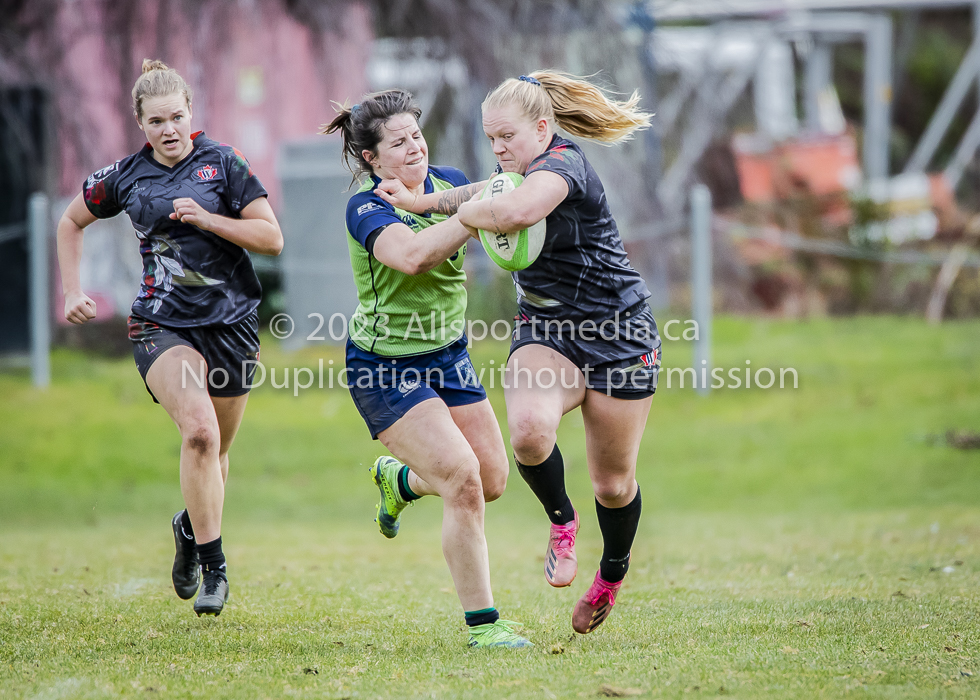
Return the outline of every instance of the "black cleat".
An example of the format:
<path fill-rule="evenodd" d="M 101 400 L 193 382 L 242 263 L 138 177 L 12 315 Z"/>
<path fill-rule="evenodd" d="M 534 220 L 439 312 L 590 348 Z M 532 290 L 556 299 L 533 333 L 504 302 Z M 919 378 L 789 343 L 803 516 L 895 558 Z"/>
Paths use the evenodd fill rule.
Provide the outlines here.
<path fill-rule="evenodd" d="M 199 617 L 203 614 L 211 614 L 218 616 L 221 612 L 229 596 L 229 586 L 225 572 L 221 570 L 209 570 L 203 572 L 203 580 L 198 597 L 194 605 L 194 610 Z"/>
<path fill-rule="evenodd" d="M 172 522 L 176 552 L 172 572 L 172 579 L 174 588 L 177 594 L 181 599 L 188 600 L 194 596 L 198 589 L 200 581 L 200 571 L 199 560 L 194 539 L 189 540 L 184 536 L 181 523 L 184 511 L 183 510 L 174 515 Z"/>

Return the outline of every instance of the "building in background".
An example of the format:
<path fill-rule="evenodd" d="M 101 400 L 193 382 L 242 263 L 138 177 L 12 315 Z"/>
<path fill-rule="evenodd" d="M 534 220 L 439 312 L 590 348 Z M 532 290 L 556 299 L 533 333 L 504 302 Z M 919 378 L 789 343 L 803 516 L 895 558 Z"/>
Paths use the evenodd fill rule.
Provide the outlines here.
<path fill-rule="evenodd" d="M 357 98 L 366 88 L 365 68 L 373 39 L 370 8 L 360 3 L 332 3 L 327 14 L 290 9 L 301 4 L 274 0 L 109 2 L 105 0 L 29 0 L 0 19 L 4 38 L 0 50 L 0 113 L 6 117 L 5 134 L 24 130 L 12 109 L 14 97 L 30 89 L 46 94 L 51 148 L 40 173 L 25 166 L 25 159 L 4 159 L 4 178 L 20 182 L 28 180 L 51 196 L 55 222 L 90 173 L 141 148 L 144 141 L 133 116 L 131 90 L 145 58 L 160 59 L 179 72 L 193 88 L 193 127 L 240 149 L 268 190 L 273 207 L 281 214 L 282 200 L 277 161 L 281 143 L 310 137 L 334 114 L 331 102 Z M 137 289 L 141 268 L 137 242 L 125 215 L 87 228 L 82 269 L 83 287 L 98 303 L 100 320 L 125 317 Z M 12 233 L 0 243 L 0 265 L 18 265 L 27 239 Z M 2 324 L 0 344 L 16 349 L 27 324 Z M 24 215 L 23 206 L 12 206 L 5 224 L 16 226 Z M 54 319 L 61 319 L 61 293 L 57 287 L 52 295 Z M 3 298 L 24 296 L 7 284 Z M 38 125 L 27 124 L 31 135 Z"/>

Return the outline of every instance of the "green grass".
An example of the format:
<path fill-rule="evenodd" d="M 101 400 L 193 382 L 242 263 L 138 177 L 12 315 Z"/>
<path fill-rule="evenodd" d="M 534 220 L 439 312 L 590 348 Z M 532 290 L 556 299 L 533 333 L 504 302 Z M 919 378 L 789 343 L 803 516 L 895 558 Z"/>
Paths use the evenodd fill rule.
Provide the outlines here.
<path fill-rule="evenodd" d="M 980 694 L 980 453 L 954 450 L 933 437 L 951 429 L 980 429 L 980 323 L 963 321 L 934 328 L 914 319 L 878 317 L 795 322 L 720 318 L 715 329 L 715 364 L 724 367 L 793 367 L 799 372 L 799 389 L 721 389 L 704 398 L 661 381 L 637 468 L 645 505 L 631 570 L 611 619 L 592 636 L 572 637 L 569 612 L 594 572 L 601 549 L 586 472 L 581 416 L 567 416 L 559 437 L 569 465 L 568 490 L 584 516 L 579 543 L 580 576 L 570 589 L 551 590 L 541 572 L 548 521 L 514 470 L 505 497 L 487 507 L 487 526 L 496 601 L 505 618 L 521 621 L 536 647 L 529 651 L 467 651 L 461 613 L 439 548 L 440 503 L 428 498 L 406 512 L 398 540 L 382 539 L 373 522 L 375 493 L 366 469 L 378 452 L 344 390 L 255 390 L 233 452 L 223 528 L 233 596 L 220 618 L 198 619 L 171 591 L 169 515 L 181 507 L 177 478 L 178 433 L 161 409 L 150 402 L 130 360 L 107 360 L 64 351 L 54 354 L 54 386 L 38 393 L 23 372 L 0 375 L 0 696 L 15 698 L 140 697 L 506 698 L 594 697 L 619 691 L 650 697 L 975 697 Z M 286 355 L 266 342 L 262 360 L 278 368 L 343 362 L 338 349 Z M 665 347 L 665 367 L 690 364 L 690 344 L 676 341 Z M 477 366 L 504 359 L 506 346 L 490 343 L 473 349 Z M 502 392 L 490 396 L 503 418 Z"/>

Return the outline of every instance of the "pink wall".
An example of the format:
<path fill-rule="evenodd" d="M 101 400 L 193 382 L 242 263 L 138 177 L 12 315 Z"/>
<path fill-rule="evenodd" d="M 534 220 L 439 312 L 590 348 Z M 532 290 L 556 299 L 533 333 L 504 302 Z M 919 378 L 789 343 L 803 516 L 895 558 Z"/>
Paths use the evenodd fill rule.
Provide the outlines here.
<path fill-rule="evenodd" d="M 353 2 L 339 16 L 331 19 L 337 30 L 318 34 L 288 15 L 277 0 L 245 0 L 203 3 L 190 15 L 191 3 L 135 2 L 129 34 L 110 31 L 115 17 L 106 17 L 112 10 L 101 0 L 64 0 L 56 24 L 65 46 L 55 85 L 59 130 L 59 192 L 67 197 L 78 192 L 86 175 L 138 149 L 143 141 L 131 113 L 129 91 L 138 76 L 142 57 L 160 58 L 183 75 L 194 91 L 192 127 L 241 150 L 269 191 L 272 205 L 279 208 L 279 189 L 276 161 L 280 141 L 311 136 L 334 115 L 330 100 L 358 99 L 367 87 L 365 71 L 373 37 L 369 9 Z M 131 55 L 130 65 L 121 65 L 120 55 Z"/>

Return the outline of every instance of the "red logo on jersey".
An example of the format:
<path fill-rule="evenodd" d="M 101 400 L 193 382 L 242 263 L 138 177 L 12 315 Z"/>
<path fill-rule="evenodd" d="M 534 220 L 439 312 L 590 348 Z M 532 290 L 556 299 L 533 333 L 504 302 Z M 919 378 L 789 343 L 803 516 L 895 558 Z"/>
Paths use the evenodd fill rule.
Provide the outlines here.
<path fill-rule="evenodd" d="M 215 178 L 218 173 L 217 169 L 211 165 L 206 165 L 194 173 L 196 178 L 202 181 L 209 181 Z"/>

